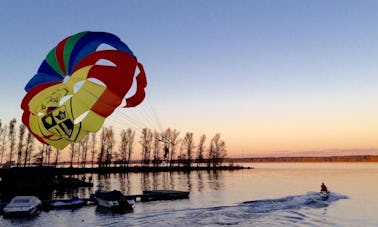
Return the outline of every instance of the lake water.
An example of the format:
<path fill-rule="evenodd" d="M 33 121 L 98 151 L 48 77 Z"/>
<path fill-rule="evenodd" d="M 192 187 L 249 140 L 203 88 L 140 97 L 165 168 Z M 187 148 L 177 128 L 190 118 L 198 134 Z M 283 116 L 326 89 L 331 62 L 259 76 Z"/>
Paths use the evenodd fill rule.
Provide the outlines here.
<path fill-rule="evenodd" d="M 48 212 L 41 212 L 37 217 L 22 219 L 4 219 L 0 216 L 0 226 L 214 226 L 223 225 L 246 226 L 378 226 L 378 164 L 372 163 L 249 163 L 244 165 L 256 167 L 252 169 L 234 171 L 175 173 L 147 173 L 113 174 L 106 176 L 93 175 L 95 185 L 101 183 L 109 190 L 116 189 L 120 190 L 126 194 L 141 194 L 143 190 L 165 189 L 190 191 L 190 199 L 169 201 L 137 202 L 134 211 L 124 214 L 115 214 L 93 206 L 88 206 L 73 210 L 52 210 Z M 331 191 L 329 199 L 325 201 L 319 199 L 317 193 L 320 189 L 321 182 L 325 182 Z M 79 196 L 87 197 L 96 189 L 81 188 L 78 192 Z M 53 193 L 54 197 L 70 197 L 72 192 L 66 192 L 62 194 Z"/>

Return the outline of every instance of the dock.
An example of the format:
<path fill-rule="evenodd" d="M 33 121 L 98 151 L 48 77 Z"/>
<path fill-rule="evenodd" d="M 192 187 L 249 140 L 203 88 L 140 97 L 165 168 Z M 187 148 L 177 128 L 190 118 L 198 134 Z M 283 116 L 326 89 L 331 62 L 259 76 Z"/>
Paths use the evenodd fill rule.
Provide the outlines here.
<path fill-rule="evenodd" d="M 143 194 L 129 195 L 125 195 L 124 198 L 128 199 L 132 199 L 137 202 L 144 202 L 153 201 L 168 200 L 189 199 L 189 194 L 191 194 L 187 191 L 165 190 L 149 190 L 147 191 L 143 191 Z M 96 202 L 92 196 L 88 198 L 80 198 L 84 201 L 84 205 L 88 206 L 89 205 L 94 205 L 97 203 Z M 57 200 L 45 200 L 41 202 L 43 202 L 43 206 L 45 210 L 51 209 L 50 204 L 56 201 Z"/>
<path fill-rule="evenodd" d="M 170 200 L 189 199 L 189 194 L 191 194 L 187 191 L 165 190 L 149 190 L 147 191 L 143 191 L 143 194 L 131 195 L 125 195 L 124 198 L 128 199 L 132 199 L 137 202 L 137 201 L 142 202 L 154 201 L 165 200 Z M 62 208 L 78 208 L 84 206 L 96 205 L 96 201 L 94 199 L 92 195 L 91 197 L 87 198 L 82 198 L 80 199 L 84 201 L 84 203 L 79 205 L 76 204 L 68 205 Z M 48 211 L 55 208 L 51 206 L 52 203 L 58 201 L 56 200 L 42 200 L 42 205 L 41 209 L 45 211 Z M 0 201 L 0 213 L 1 215 L 3 209 L 8 203 Z M 56 208 L 54 209 L 59 209 L 60 208 Z"/>
<path fill-rule="evenodd" d="M 133 195 L 128 195 L 124 197 L 128 198 L 132 198 L 136 201 L 146 202 L 149 201 L 168 200 L 187 199 L 189 198 L 189 192 L 185 191 L 165 190 L 149 190 L 147 191 L 143 191 L 143 194 Z"/>

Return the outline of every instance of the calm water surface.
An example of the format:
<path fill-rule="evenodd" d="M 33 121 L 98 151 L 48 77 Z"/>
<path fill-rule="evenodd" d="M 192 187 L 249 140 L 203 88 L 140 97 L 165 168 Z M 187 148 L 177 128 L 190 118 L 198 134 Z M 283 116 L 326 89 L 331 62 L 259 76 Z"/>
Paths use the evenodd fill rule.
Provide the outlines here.
<path fill-rule="evenodd" d="M 164 189 L 190 191 L 190 199 L 170 201 L 138 202 L 133 212 L 124 214 L 115 214 L 93 206 L 88 206 L 73 210 L 54 210 L 47 212 L 42 212 L 36 217 L 24 219 L 4 219 L 0 216 L 0 226 L 211 226 L 224 225 L 247 226 L 378 226 L 378 164 L 370 163 L 273 163 L 269 164 L 249 163 L 244 165 L 256 167 L 252 169 L 236 171 L 176 173 L 142 173 L 99 175 L 93 175 L 95 185 L 101 183 L 109 190 L 117 189 L 127 194 L 141 194 L 143 190 Z M 325 201 L 319 199 L 316 192 L 320 189 L 321 182 L 325 182 L 332 192 L 329 199 Z M 80 188 L 77 193 L 82 197 L 88 197 L 96 189 Z M 53 192 L 51 197 L 70 197 L 72 192 Z"/>

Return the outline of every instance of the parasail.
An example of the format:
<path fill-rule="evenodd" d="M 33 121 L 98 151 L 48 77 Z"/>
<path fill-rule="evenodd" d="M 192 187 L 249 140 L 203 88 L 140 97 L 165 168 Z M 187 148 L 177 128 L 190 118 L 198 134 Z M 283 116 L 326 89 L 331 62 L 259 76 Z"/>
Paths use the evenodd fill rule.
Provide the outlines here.
<path fill-rule="evenodd" d="M 86 31 L 68 37 L 59 42 L 47 55 L 36 73 L 30 80 L 25 87 L 26 94 L 22 100 L 21 107 L 23 111 L 22 120 L 36 138 L 43 143 L 62 149 L 70 143 L 79 141 L 89 133 L 98 131 L 102 126 L 106 118 L 118 107 L 135 107 L 144 100 L 147 83 L 143 65 L 137 59 L 127 45 L 116 36 L 105 32 L 94 32 Z M 101 49 L 104 45 L 108 49 Z"/>

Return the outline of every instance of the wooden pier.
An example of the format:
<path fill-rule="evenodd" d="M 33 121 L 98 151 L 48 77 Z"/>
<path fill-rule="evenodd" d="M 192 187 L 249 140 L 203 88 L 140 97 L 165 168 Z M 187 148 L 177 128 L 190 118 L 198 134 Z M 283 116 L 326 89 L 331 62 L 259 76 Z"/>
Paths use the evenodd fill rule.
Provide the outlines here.
<path fill-rule="evenodd" d="M 185 191 L 165 190 L 152 190 L 148 191 L 143 191 L 143 194 L 133 195 L 128 195 L 124 197 L 128 198 L 132 198 L 136 201 L 146 202 L 147 201 L 169 200 L 186 199 L 190 198 L 189 197 L 189 192 Z"/>
<path fill-rule="evenodd" d="M 163 200 L 172 200 L 185 199 L 189 199 L 189 192 L 187 191 L 165 190 L 151 190 L 149 191 L 143 191 L 143 194 L 129 195 L 125 195 L 124 198 L 128 199 L 132 199 L 138 202 L 158 201 Z M 96 201 L 94 199 L 92 195 L 90 198 L 80 198 L 85 201 L 85 205 L 95 205 Z M 43 207 L 49 207 L 49 204 L 53 203 L 56 200 L 44 200 L 46 201 L 42 201 L 45 206 Z"/>

